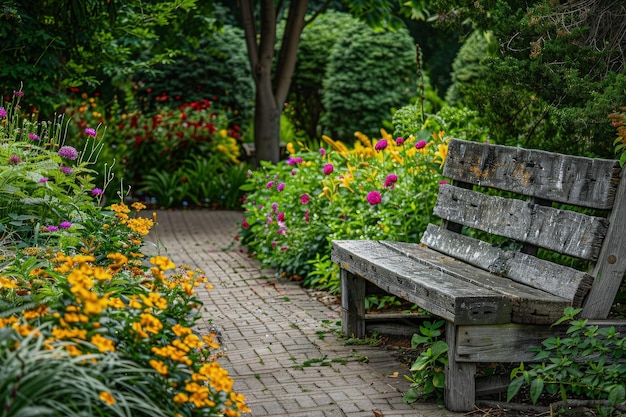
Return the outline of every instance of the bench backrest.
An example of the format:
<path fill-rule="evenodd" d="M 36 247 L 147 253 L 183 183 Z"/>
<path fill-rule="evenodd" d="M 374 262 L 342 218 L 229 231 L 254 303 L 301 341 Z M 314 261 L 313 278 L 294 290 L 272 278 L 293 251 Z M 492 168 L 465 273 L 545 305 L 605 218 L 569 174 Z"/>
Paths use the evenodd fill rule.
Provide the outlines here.
<path fill-rule="evenodd" d="M 434 214 L 442 219 L 441 228 L 430 224 L 421 242 L 438 251 L 494 273 L 568 299 L 574 307 L 583 306 L 582 316 L 592 318 L 606 318 L 620 286 L 626 267 L 626 180 L 620 182 L 621 170 L 618 161 L 571 156 L 543 151 L 471 142 L 453 139 L 449 144 L 443 175 L 452 180 L 452 184 L 441 186 Z M 581 270 L 537 257 L 540 248 L 591 264 L 589 269 Z M 495 193 L 489 189 L 502 190 Z"/>

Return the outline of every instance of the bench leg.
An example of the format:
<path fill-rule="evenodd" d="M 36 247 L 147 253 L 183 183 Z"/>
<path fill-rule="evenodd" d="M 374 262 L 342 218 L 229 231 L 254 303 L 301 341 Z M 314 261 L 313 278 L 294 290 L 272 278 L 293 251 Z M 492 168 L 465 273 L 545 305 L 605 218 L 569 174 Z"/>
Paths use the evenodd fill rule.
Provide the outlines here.
<path fill-rule="evenodd" d="M 449 363 L 445 370 L 445 386 L 444 401 L 447 409 L 454 412 L 465 412 L 474 410 L 475 401 L 476 385 L 475 377 L 476 371 L 476 363 L 456 362 L 457 338 L 457 328 L 452 322 L 447 322 L 445 331 L 446 339 L 449 348 L 448 355 Z"/>
<path fill-rule="evenodd" d="M 341 287 L 342 309 L 342 329 L 345 336 L 350 337 L 361 338 L 365 337 L 365 304 L 366 282 L 363 278 L 358 277 L 344 269 L 341 269 Z"/>

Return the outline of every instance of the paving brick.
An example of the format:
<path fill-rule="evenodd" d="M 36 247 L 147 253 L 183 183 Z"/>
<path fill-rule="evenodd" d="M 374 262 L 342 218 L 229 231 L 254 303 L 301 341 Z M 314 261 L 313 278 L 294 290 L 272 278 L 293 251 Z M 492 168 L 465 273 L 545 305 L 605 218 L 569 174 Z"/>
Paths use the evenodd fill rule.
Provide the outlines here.
<path fill-rule="evenodd" d="M 372 417 L 375 409 L 386 417 L 422 416 L 427 417 L 462 416 L 447 411 L 435 404 L 405 404 L 401 398 L 410 385 L 401 375 L 408 372 L 406 365 L 400 363 L 391 352 L 372 346 L 345 346 L 345 340 L 337 335 L 340 308 L 325 306 L 297 283 L 282 278 L 249 257 L 234 239 L 243 214 L 235 211 L 191 210 L 157 211 L 159 237 L 171 259 L 178 265 L 185 264 L 203 271 L 214 288 L 210 291 L 198 286 L 197 295 L 204 305 L 201 311 L 203 319 L 196 328 L 202 333 L 218 329 L 223 340 L 221 364 L 234 380 L 234 389 L 246 396 L 248 405 L 253 411 L 245 417 Z M 357 361 L 358 357 L 369 357 L 368 364 Z M 399 372 L 398 378 L 387 378 L 394 372 Z M 145 253 L 152 254 L 148 245 Z"/>

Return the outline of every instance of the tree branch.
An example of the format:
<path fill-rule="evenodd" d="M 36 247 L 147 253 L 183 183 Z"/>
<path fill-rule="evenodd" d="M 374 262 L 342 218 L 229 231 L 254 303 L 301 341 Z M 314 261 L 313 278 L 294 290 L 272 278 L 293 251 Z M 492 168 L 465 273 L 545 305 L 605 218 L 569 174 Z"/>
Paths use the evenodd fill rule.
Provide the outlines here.
<path fill-rule="evenodd" d="M 256 71 L 259 59 L 258 50 L 258 46 L 256 38 L 256 27 L 254 15 L 254 6 L 252 0 L 237 0 L 237 6 L 241 9 L 242 17 L 242 22 L 244 30 L 249 62 L 254 74 Z"/>

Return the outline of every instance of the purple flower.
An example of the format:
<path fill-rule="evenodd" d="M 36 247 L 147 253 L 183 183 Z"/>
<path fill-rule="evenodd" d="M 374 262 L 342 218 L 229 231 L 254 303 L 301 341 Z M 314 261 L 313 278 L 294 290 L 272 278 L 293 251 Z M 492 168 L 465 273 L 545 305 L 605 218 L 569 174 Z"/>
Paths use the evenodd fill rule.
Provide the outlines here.
<path fill-rule="evenodd" d="M 14 90 L 13 93 L 14 97 L 15 96 L 21 97 L 24 96 L 24 92 L 22 91 L 18 91 Z"/>
<path fill-rule="evenodd" d="M 41 177 L 43 178 L 39 179 L 39 183 L 44 183 L 48 182 L 49 179 L 46 177 Z"/>
<path fill-rule="evenodd" d="M 326 150 L 324 148 L 320 148 L 319 151 L 323 157 L 324 156 L 326 155 Z"/>
<path fill-rule="evenodd" d="M 384 187 L 386 188 L 390 187 L 392 189 L 394 188 L 394 184 L 396 183 L 398 179 L 397 175 L 393 174 L 389 174 L 386 178 L 385 180 Z"/>
<path fill-rule="evenodd" d="M 4 107 L 0 107 L 0 118 L 5 118 L 7 114 L 6 111 L 6 109 Z"/>
<path fill-rule="evenodd" d="M 274 181 L 269 181 L 266 185 L 266 186 L 268 189 L 272 188 L 275 183 Z"/>
<path fill-rule="evenodd" d="M 92 196 L 101 196 L 103 194 L 103 190 L 99 188 L 93 188 L 91 191 Z"/>
<path fill-rule="evenodd" d="M 97 134 L 95 129 L 91 128 L 86 128 L 85 131 L 86 134 L 92 137 L 96 137 Z"/>
<path fill-rule="evenodd" d="M 415 146 L 416 149 L 422 149 L 426 147 L 427 143 L 425 140 L 421 140 L 417 142 Z"/>
<path fill-rule="evenodd" d="M 249 178 L 252 176 L 252 171 L 249 169 L 247 172 L 246 177 Z"/>
<path fill-rule="evenodd" d="M 277 191 L 281 192 L 282 191 L 283 191 L 285 187 L 285 183 L 282 183 L 282 182 L 277 185 Z"/>
<path fill-rule="evenodd" d="M 296 169 L 294 169 L 291 171 L 291 175 L 294 176 L 295 176 L 297 172 Z"/>
<path fill-rule="evenodd" d="M 65 229 L 69 229 L 72 225 L 72 223 L 68 221 L 65 221 L 60 223 L 60 228 Z"/>
<path fill-rule="evenodd" d="M 69 175 L 73 173 L 73 169 L 69 167 L 62 166 L 61 168 L 60 166 L 60 171 L 67 175 Z"/>
<path fill-rule="evenodd" d="M 376 151 L 381 151 L 385 149 L 388 145 L 388 143 L 386 139 L 382 139 L 376 143 L 374 148 L 375 148 Z"/>
<path fill-rule="evenodd" d="M 304 194 L 302 194 L 300 198 L 301 204 L 305 205 L 309 203 L 310 199 L 309 195 L 306 193 Z"/>
<path fill-rule="evenodd" d="M 43 229 L 47 232 L 54 232 L 59 231 L 59 227 L 51 225 L 49 226 L 47 226 Z"/>
<path fill-rule="evenodd" d="M 331 174 L 334 170 L 334 166 L 331 164 L 326 164 L 323 169 L 323 172 L 326 176 L 327 175 Z"/>
<path fill-rule="evenodd" d="M 275 249 L 277 245 L 277 242 L 276 241 L 272 241 L 271 244 L 272 248 L 273 248 Z"/>
<path fill-rule="evenodd" d="M 381 203 L 382 201 L 382 197 L 379 191 L 371 191 L 367 196 L 366 198 L 370 205 L 376 205 Z"/>
<path fill-rule="evenodd" d="M 285 217 L 285 213 L 283 212 L 279 212 L 281 213 L 278 213 L 277 217 L 277 221 L 282 222 L 283 222 Z"/>
<path fill-rule="evenodd" d="M 10 155 L 9 160 L 9 164 L 11 164 L 15 165 L 20 163 L 21 161 L 21 160 L 18 156 L 13 154 L 14 155 Z"/>
<path fill-rule="evenodd" d="M 287 161 L 287 164 L 290 165 L 296 165 L 304 161 L 303 160 L 301 157 L 292 157 L 290 156 Z"/>
<path fill-rule="evenodd" d="M 62 157 L 70 160 L 74 160 L 78 158 L 78 153 L 75 148 L 74 148 L 70 146 L 64 146 L 59 149 L 58 154 L 58 155 Z"/>
<path fill-rule="evenodd" d="M 272 206 L 273 213 L 274 212 L 276 212 L 278 208 L 278 204 L 274 202 L 274 204 L 273 202 L 271 206 Z"/>
<path fill-rule="evenodd" d="M 396 145 L 399 146 L 403 144 L 404 144 L 404 138 L 400 137 L 396 138 Z"/>
<path fill-rule="evenodd" d="M 449 183 L 445 180 L 441 180 L 439 183 L 440 185 L 444 185 Z"/>
<path fill-rule="evenodd" d="M 29 133 L 28 137 L 30 138 L 28 139 L 35 140 L 40 140 L 40 136 L 36 134 L 32 133 Z"/>

